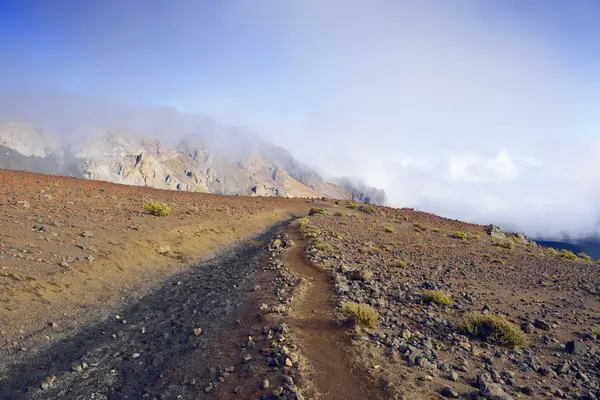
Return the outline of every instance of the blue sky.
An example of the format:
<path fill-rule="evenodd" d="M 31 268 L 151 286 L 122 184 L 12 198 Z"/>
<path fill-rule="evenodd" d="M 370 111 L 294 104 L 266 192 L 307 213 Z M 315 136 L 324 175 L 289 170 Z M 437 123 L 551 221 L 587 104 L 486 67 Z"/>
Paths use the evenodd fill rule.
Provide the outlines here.
<path fill-rule="evenodd" d="M 573 0 L 458 1 L 341 0 L 269 1 L 198 0 L 182 1 L 105 1 L 0 1 L 0 89 L 66 89 L 131 103 L 171 105 L 188 112 L 207 114 L 223 121 L 256 129 L 266 138 L 285 147 L 327 175 L 354 174 L 387 190 L 394 204 L 413 206 L 477 221 L 502 220 L 533 231 L 592 231 L 599 220 L 600 182 L 595 160 L 600 149 L 600 2 Z"/>

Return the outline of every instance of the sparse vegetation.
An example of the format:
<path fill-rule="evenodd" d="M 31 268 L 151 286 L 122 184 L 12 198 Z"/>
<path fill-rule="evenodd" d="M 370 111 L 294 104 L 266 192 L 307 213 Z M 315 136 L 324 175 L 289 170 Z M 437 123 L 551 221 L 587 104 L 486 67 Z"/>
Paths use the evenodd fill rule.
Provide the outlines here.
<path fill-rule="evenodd" d="M 600 337 L 600 326 L 598 327 L 592 328 L 591 333 L 596 336 L 599 337 Z"/>
<path fill-rule="evenodd" d="M 515 246 L 515 242 L 509 239 L 502 242 L 496 243 L 496 246 L 499 247 L 509 249 L 513 249 Z"/>
<path fill-rule="evenodd" d="M 376 212 L 376 210 L 373 206 L 366 204 L 359 206 L 358 209 L 363 212 L 368 214 L 372 214 Z"/>
<path fill-rule="evenodd" d="M 357 209 L 358 207 L 358 205 L 354 203 L 348 203 L 346 207 L 350 209 Z"/>
<path fill-rule="evenodd" d="M 373 247 L 366 247 L 362 249 L 364 253 L 371 255 L 378 254 L 379 254 L 383 251 L 381 249 Z"/>
<path fill-rule="evenodd" d="M 320 214 L 327 216 L 331 216 L 331 213 L 327 211 L 322 208 L 311 208 L 309 211 L 309 215 Z"/>
<path fill-rule="evenodd" d="M 461 240 L 465 240 L 469 237 L 468 236 L 466 233 L 459 231 L 457 231 L 449 235 L 450 237 Z"/>
<path fill-rule="evenodd" d="M 413 223 L 413 227 L 417 229 L 414 229 L 418 231 L 423 231 L 427 229 L 422 225 L 419 223 Z"/>
<path fill-rule="evenodd" d="M 422 293 L 422 301 L 429 303 L 434 303 L 440 305 L 448 306 L 452 305 L 452 301 L 448 295 L 441 291 L 431 290 L 427 290 Z"/>
<path fill-rule="evenodd" d="M 387 226 L 383 228 L 384 231 L 388 233 L 392 233 L 394 231 L 393 227 L 389 226 Z"/>
<path fill-rule="evenodd" d="M 406 269 L 407 267 L 407 263 L 401 260 L 393 260 L 389 265 L 389 267 L 393 268 L 397 268 Z"/>
<path fill-rule="evenodd" d="M 326 243 L 318 243 L 314 245 L 314 246 L 317 250 L 329 252 L 333 250 L 332 246 L 330 244 Z"/>
<path fill-rule="evenodd" d="M 371 328 L 374 327 L 378 319 L 378 315 L 377 311 L 370 306 L 366 304 L 351 302 L 344 302 L 342 305 L 342 312 L 346 319 L 350 321 L 359 326 Z"/>
<path fill-rule="evenodd" d="M 336 211 L 334 214 L 334 216 L 339 217 L 343 216 L 343 215 L 340 211 Z"/>
<path fill-rule="evenodd" d="M 571 251 L 564 249 L 558 254 L 559 257 L 564 258 L 570 260 L 578 260 L 578 257 Z"/>
<path fill-rule="evenodd" d="M 549 287 L 550 285 L 550 283 L 546 281 L 543 281 L 541 284 L 542 287 Z"/>
<path fill-rule="evenodd" d="M 315 227 L 310 224 L 310 220 L 306 217 L 301 218 L 297 219 L 295 223 L 298 227 L 299 232 L 304 236 L 307 237 L 315 238 L 316 237 L 321 233 L 319 229 Z"/>
<path fill-rule="evenodd" d="M 336 235 L 336 238 L 340 240 L 344 240 L 345 239 L 344 235 L 343 235 L 339 233 Z"/>
<path fill-rule="evenodd" d="M 587 254 L 583 252 L 582 252 L 578 254 L 578 256 L 587 262 L 591 263 L 592 262 L 592 258 Z"/>
<path fill-rule="evenodd" d="M 550 247 L 548 249 L 547 247 L 547 252 L 549 255 L 556 256 L 558 254 L 556 250 L 554 248 Z"/>
<path fill-rule="evenodd" d="M 143 208 L 151 214 L 157 216 L 166 216 L 170 214 L 171 210 L 165 202 L 159 202 L 152 200 L 151 201 L 144 204 Z"/>
<path fill-rule="evenodd" d="M 464 322 L 463 329 L 468 335 L 479 337 L 484 340 L 498 343 L 504 345 L 512 345 L 522 347 L 526 345 L 526 336 L 518 327 L 506 320 L 504 316 L 496 314 L 479 314 L 471 313 L 466 316 Z"/>
<path fill-rule="evenodd" d="M 504 261 L 498 258 L 496 258 L 491 261 L 492 263 L 503 264 L 501 265 L 505 264 Z"/>
<path fill-rule="evenodd" d="M 433 227 L 432 232 L 436 233 L 440 233 L 442 231 L 438 228 L 434 228 Z"/>

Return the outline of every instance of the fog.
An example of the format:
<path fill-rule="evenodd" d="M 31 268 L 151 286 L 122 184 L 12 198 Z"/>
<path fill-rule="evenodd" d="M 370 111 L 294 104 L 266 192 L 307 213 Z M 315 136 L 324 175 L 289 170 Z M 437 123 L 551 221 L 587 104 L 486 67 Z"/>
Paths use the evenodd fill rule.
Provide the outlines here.
<path fill-rule="evenodd" d="M 263 138 L 292 152 L 297 158 L 327 176 L 355 176 L 386 190 L 392 206 L 409 207 L 480 223 L 494 223 L 535 236 L 585 236 L 599 230 L 600 180 L 596 161 L 600 152 L 600 112 L 600 31 L 595 22 L 600 16 L 597 3 L 584 1 L 565 2 L 395 1 L 241 1 L 195 2 L 182 0 L 171 3 L 131 1 L 125 7 L 114 1 L 86 3 L 85 7 L 64 0 L 59 6 L 36 9 L 24 17 L 40 36 L 26 34 L 25 28 L 15 28 L 9 40 L 0 41 L 4 51 L 0 88 L 14 90 L 46 88 L 68 90 L 136 105 L 171 106 L 188 113 L 207 115 L 260 133 Z"/>

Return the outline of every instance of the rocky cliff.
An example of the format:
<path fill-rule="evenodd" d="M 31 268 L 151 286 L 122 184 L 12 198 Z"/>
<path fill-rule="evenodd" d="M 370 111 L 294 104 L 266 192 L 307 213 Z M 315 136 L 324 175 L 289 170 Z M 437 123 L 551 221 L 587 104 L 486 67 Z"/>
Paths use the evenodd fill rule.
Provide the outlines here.
<path fill-rule="evenodd" d="M 20 112 L 20 119 L 11 119 L 6 112 L 0 112 L 0 146 L 3 150 L 0 154 L 0 168 L 25 169 L 37 172 L 75 176 L 124 184 L 147 186 L 158 188 L 235 195 L 302 197 L 324 197 L 382 204 L 386 200 L 384 192 L 347 178 L 332 182 L 326 181 L 315 171 L 297 160 L 286 150 L 266 142 L 246 129 L 228 126 L 206 117 L 184 114 L 170 108 L 138 109 L 106 114 L 70 125 L 52 123 Z"/>

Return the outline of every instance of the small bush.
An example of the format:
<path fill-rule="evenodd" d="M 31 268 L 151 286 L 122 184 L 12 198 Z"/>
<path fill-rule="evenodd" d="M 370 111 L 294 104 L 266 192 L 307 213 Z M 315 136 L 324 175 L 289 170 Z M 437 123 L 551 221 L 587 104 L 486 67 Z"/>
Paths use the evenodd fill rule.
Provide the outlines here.
<path fill-rule="evenodd" d="M 353 302 L 344 302 L 342 305 L 342 312 L 347 320 L 348 320 L 359 326 L 372 328 L 374 327 L 378 319 L 377 311 L 370 306 L 366 304 L 361 304 Z"/>
<path fill-rule="evenodd" d="M 542 287 L 549 287 L 550 285 L 550 283 L 546 281 L 543 281 L 541 284 Z"/>
<path fill-rule="evenodd" d="M 449 235 L 451 237 L 456 239 L 465 240 L 469 237 L 468 236 L 466 233 L 459 231 L 457 231 Z"/>
<path fill-rule="evenodd" d="M 348 203 L 346 207 L 350 209 L 357 209 L 358 207 L 358 205 L 354 203 Z"/>
<path fill-rule="evenodd" d="M 452 302 L 448 295 L 440 291 L 431 290 L 427 290 L 422 293 L 422 301 L 429 303 L 434 303 L 440 305 L 448 306 L 452 305 Z"/>
<path fill-rule="evenodd" d="M 384 245 L 383 248 L 384 251 L 390 251 L 394 250 L 394 246 L 389 244 L 388 245 Z"/>
<path fill-rule="evenodd" d="M 310 224 L 310 220 L 306 217 L 303 217 L 296 220 L 295 223 L 297 226 L 301 226 L 305 225 Z"/>
<path fill-rule="evenodd" d="M 600 337 L 600 327 L 594 327 L 596 328 L 592 328 L 591 333 L 596 336 L 599 337 Z"/>
<path fill-rule="evenodd" d="M 512 249 L 515 247 L 515 243 L 511 240 L 507 240 L 496 244 L 497 247 L 500 247 L 508 249 Z"/>
<path fill-rule="evenodd" d="M 438 228 L 434 228 L 433 227 L 432 232 L 437 233 L 439 233 L 441 230 Z"/>
<path fill-rule="evenodd" d="M 336 238 L 340 240 L 344 240 L 345 238 L 343 234 L 338 233 L 336 236 Z"/>
<path fill-rule="evenodd" d="M 502 264 L 503 266 L 504 262 L 504 261 L 498 258 L 493 259 L 491 262 L 493 263 Z"/>
<path fill-rule="evenodd" d="M 366 204 L 365 205 L 361 205 L 358 209 L 363 212 L 368 214 L 372 214 L 376 212 L 375 208 L 373 206 Z"/>
<path fill-rule="evenodd" d="M 317 249 L 317 250 L 329 252 L 333 250 L 331 245 L 327 243 L 319 243 L 313 246 Z"/>
<path fill-rule="evenodd" d="M 559 254 L 559 257 L 571 260 L 577 260 L 578 258 L 573 252 L 565 249 L 566 250 L 562 250 Z"/>
<path fill-rule="evenodd" d="M 480 238 L 480 235 L 478 234 L 468 233 L 468 238 L 472 240 L 476 240 Z"/>
<path fill-rule="evenodd" d="M 171 210 L 165 202 L 158 202 L 151 200 L 153 201 L 148 202 L 143 205 L 143 208 L 151 214 L 157 216 L 166 216 L 170 214 Z"/>
<path fill-rule="evenodd" d="M 378 248 L 372 247 L 365 247 L 364 249 L 363 247 L 363 252 L 370 255 L 379 254 L 383 251 L 382 250 Z"/>
<path fill-rule="evenodd" d="M 389 267 L 393 268 L 397 268 L 406 269 L 407 267 L 407 263 L 401 260 L 393 260 L 389 265 Z"/>
<path fill-rule="evenodd" d="M 583 259 L 587 262 L 592 262 L 592 258 L 587 254 L 583 252 L 582 252 L 578 254 L 579 257 Z"/>
<path fill-rule="evenodd" d="M 327 216 L 331 216 L 331 213 L 330 213 L 322 208 L 311 208 L 309 211 L 309 215 L 320 214 Z"/>
<path fill-rule="evenodd" d="M 556 250 L 554 248 L 550 247 L 547 249 L 547 253 L 550 255 L 555 256 L 558 254 Z"/>
<path fill-rule="evenodd" d="M 426 230 L 426 228 L 422 225 L 419 223 L 413 223 L 413 227 L 417 229 L 415 230 L 422 231 Z"/>
<path fill-rule="evenodd" d="M 495 342 L 504 345 L 512 345 L 522 347 L 526 345 L 526 336 L 519 328 L 505 319 L 503 315 L 483 314 L 476 314 L 472 313 L 467 315 L 464 321 L 463 330 L 469 335 L 482 338 L 483 340 Z"/>
<path fill-rule="evenodd" d="M 392 233 L 394 231 L 393 227 L 389 226 L 387 226 L 383 228 L 384 231 L 388 233 Z"/>
<path fill-rule="evenodd" d="M 340 211 L 336 211 L 334 214 L 334 216 L 339 217 L 343 216 L 343 215 Z"/>
<path fill-rule="evenodd" d="M 302 235 L 306 237 L 310 237 L 314 238 L 318 236 L 321 232 L 319 229 L 309 224 L 299 225 L 299 231 Z"/>

